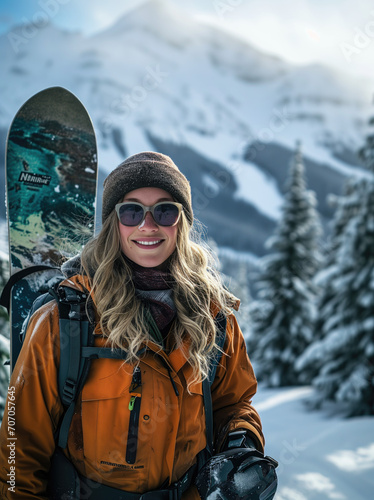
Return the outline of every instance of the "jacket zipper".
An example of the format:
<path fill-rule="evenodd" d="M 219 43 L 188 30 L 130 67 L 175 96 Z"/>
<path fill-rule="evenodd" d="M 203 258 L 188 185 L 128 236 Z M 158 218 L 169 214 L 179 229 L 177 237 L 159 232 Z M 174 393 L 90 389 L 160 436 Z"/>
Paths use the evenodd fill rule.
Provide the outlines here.
<path fill-rule="evenodd" d="M 141 372 L 139 366 L 134 369 L 132 381 L 130 388 L 130 396 L 129 409 L 130 413 L 129 426 L 126 451 L 126 462 L 130 464 L 134 464 L 136 460 L 138 441 L 138 433 L 140 412 L 141 400 Z"/>

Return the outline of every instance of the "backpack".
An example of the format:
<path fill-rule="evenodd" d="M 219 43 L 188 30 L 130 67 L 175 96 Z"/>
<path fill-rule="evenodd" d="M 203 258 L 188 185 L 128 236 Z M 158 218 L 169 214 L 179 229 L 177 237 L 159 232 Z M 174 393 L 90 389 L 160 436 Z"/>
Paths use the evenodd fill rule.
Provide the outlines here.
<path fill-rule="evenodd" d="M 55 269 L 58 275 L 49 282 L 53 282 L 48 291 L 37 297 L 33 303 L 23 324 L 20 335 L 22 344 L 30 318 L 41 306 L 53 300 L 57 301 L 59 316 L 60 342 L 60 363 L 58 375 L 58 386 L 59 394 L 64 410 L 55 438 L 57 446 L 64 449 L 67 444 L 69 430 L 78 396 L 82 390 L 90 368 L 91 360 L 100 358 L 119 359 L 125 360 L 127 355 L 125 350 L 94 346 L 94 315 L 92 302 L 86 293 L 59 284 L 67 278 L 62 273 L 59 268 L 46 265 L 37 265 L 22 270 L 12 275 L 5 287 L 0 298 L 0 305 L 6 307 L 9 313 L 11 290 L 15 283 L 33 273 Z M 207 444 L 206 452 L 208 456 L 213 456 L 213 417 L 211 393 L 211 386 L 215 378 L 216 371 L 222 355 L 222 351 L 226 337 L 226 317 L 220 312 L 215 319 L 217 327 L 217 349 L 211 360 L 208 378 L 203 381 L 203 396 L 206 422 Z M 138 373 L 134 369 L 133 384 L 137 383 Z M 141 355 L 145 348 L 137 354 Z M 16 364 L 14 359 L 11 364 Z"/>

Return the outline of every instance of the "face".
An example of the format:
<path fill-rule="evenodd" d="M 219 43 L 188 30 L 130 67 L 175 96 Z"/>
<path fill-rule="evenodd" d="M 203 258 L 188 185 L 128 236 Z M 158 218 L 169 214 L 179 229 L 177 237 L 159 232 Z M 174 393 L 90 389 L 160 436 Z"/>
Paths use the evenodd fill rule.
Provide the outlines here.
<path fill-rule="evenodd" d="M 120 233 L 122 251 L 130 260 L 143 267 L 155 267 L 159 266 L 168 259 L 176 247 L 178 225 L 167 227 L 157 225 L 151 213 L 147 212 L 144 220 L 139 226 L 135 227 L 124 226 L 118 221 Z M 167 192 L 158 188 L 149 187 L 145 188 L 140 188 L 127 193 L 122 201 L 129 201 L 138 202 L 146 206 L 151 206 L 158 202 L 165 201 L 174 201 L 171 195 Z"/>

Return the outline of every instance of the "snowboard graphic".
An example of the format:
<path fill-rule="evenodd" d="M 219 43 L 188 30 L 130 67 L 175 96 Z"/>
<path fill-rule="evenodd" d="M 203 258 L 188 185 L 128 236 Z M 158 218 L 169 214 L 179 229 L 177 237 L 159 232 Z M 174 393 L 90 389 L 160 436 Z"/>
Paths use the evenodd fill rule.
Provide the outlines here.
<path fill-rule="evenodd" d="M 17 113 L 11 125 L 7 139 L 6 168 L 7 213 L 9 234 L 10 274 L 34 265 L 45 264 L 58 267 L 67 257 L 78 253 L 93 234 L 95 211 L 97 171 L 97 155 L 95 134 L 90 118 L 81 102 L 71 92 L 59 87 L 53 87 L 40 92 L 28 100 Z M 39 294 L 40 285 L 53 277 L 53 271 L 33 274 L 13 286 L 11 305 L 11 370 L 21 347 L 19 336 L 23 321 L 33 301 Z"/>

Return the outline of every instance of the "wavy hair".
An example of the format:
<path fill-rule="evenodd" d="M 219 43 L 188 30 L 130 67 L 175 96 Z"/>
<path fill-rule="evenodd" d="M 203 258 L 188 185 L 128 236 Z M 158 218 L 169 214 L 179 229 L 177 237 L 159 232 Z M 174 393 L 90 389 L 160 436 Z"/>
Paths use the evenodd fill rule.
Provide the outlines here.
<path fill-rule="evenodd" d="M 209 368 L 209 362 L 216 346 L 216 326 L 211 312 L 214 305 L 225 314 L 229 315 L 237 299 L 223 286 L 220 275 L 216 269 L 214 258 L 209 248 L 201 242 L 201 235 L 195 228 L 191 228 L 182 212 L 178 227 L 176 248 L 169 260 L 169 270 L 174 280 L 173 295 L 177 311 L 176 319 L 173 326 L 174 342 L 177 347 L 182 345 L 184 339 L 188 339 L 189 348 L 186 357 L 193 370 L 192 379 L 188 381 L 188 386 L 207 377 Z M 126 362 L 139 362 L 138 352 L 145 341 L 152 340 L 147 329 L 141 300 L 136 295 L 131 270 L 122 253 L 118 220 L 114 210 L 104 223 L 100 233 L 86 244 L 81 255 L 82 272 L 89 277 L 95 304 L 100 318 L 101 329 L 111 347 L 126 349 L 128 355 Z"/>

